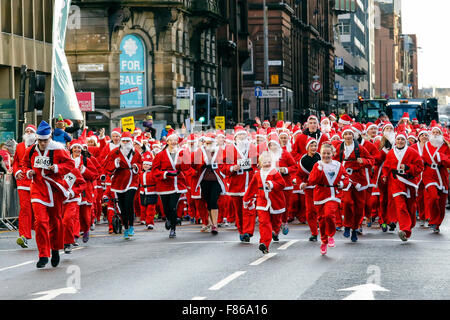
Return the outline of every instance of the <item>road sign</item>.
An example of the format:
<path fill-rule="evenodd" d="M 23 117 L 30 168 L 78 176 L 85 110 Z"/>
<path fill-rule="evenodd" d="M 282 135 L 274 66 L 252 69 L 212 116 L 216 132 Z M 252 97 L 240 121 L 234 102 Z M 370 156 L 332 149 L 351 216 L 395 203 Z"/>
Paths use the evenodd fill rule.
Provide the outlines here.
<path fill-rule="evenodd" d="M 261 94 L 260 98 L 282 98 L 283 96 L 283 91 L 280 87 L 280 89 L 267 89 L 261 90 Z"/>
<path fill-rule="evenodd" d="M 280 60 L 269 60 L 268 62 L 268 66 L 282 66 L 283 62 Z"/>
<path fill-rule="evenodd" d="M 262 91 L 261 87 L 255 87 L 254 91 L 255 95 L 255 97 L 261 97 L 262 95 Z"/>
<path fill-rule="evenodd" d="M 192 91 L 188 88 L 180 87 L 176 89 L 176 97 L 179 98 L 190 98 L 190 91 Z"/>
<path fill-rule="evenodd" d="M 310 88 L 314 93 L 317 93 L 321 91 L 322 89 L 322 84 L 318 81 L 316 80 L 311 83 Z"/>
<path fill-rule="evenodd" d="M 340 57 L 335 57 L 335 70 L 344 70 L 344 58 Z"/>
<path fill-rule="evenodd" d="M 275 74 L 277 75 L 271 75 L 271 76 L 270 79 L 271 77 L 270 83 L 271 81 L 271 85 L 278 85 L 279 83 L 279 75 Z"/>
<path fill-rule="evenodd" d="M 335 89 L 339 89 L 340 87 L 340 81 L 335 81 L 335 86 L 334 84 Z"/>
<path fill-rule="evenodd" d="M 225 130 L 225 117 L 223 116 L 216 116 L 215 119 L 215 124 L 216 130 Z"/>
<path fill-rule="evenodd" d="M 122 129 L 123 132 L 128 131 L 132 133 L 133 133 L 135 129 L 135 126 L 134 117 L 132 116 L 128 117 L 125 117 L 121 119 Z"/>
<path fill-rule="evenodd" d="M 277 120 L 285 121 L 284 120 L 284 112 L 277 112 Z"/>

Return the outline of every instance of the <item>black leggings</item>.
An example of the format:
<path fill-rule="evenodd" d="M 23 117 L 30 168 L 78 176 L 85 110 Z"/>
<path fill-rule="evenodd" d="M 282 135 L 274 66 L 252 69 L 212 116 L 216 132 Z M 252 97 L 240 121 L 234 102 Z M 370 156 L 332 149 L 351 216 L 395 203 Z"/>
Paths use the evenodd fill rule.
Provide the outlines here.
<path fill-rule="evenodd" d="M 122 218 L 122 222 L 124 226 L 125 229 L 127 229 L 131 226 L 133 226 L 134 218 L 134 200 L 136 192 L 136 190 L 135 189 L 131 189 L 127 191 L 122 193 L 117 193 L 118 200 L 118 204 L 119 206 Z"/>
<path fill-rule="evenodd" d="M 171 229 L 174 230 L 176 229 L 177 219 L 177 209 L 178 201 L 180 197 L 180 193 L 171 193 L 173 194 L 161 195 L 160 196 L 161 200 L 166 218 L 170 223 Z"/>
<path fill-rule="evenodd" d="M 218 209 L 218 201 L 221 191 L 221 187 L 218 181 L 205 181 L 203 180 L 200 185 L 201 185 L 201 189 L 202 195 L 207 205 L 208 212 L 215 209 Z"/>

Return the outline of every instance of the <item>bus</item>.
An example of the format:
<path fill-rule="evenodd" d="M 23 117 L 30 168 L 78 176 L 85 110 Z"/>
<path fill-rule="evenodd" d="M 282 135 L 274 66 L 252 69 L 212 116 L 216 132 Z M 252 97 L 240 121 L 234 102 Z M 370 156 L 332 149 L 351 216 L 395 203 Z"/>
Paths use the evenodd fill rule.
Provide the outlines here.
<path fill-rule="evenodd" d="M 360 98 L 357 105 L 358 114 L 356 116 L 356 121 L 364 123 L 370 122 L 374 122 L 378 119 L 381 112 L 385 112 L 388 99 L 364 99 Z"/>

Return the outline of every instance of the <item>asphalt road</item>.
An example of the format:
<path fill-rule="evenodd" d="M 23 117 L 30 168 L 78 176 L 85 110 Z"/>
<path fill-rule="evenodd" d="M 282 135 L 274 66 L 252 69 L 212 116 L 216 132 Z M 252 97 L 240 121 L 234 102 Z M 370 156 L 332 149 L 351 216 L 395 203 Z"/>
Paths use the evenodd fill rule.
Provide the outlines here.
<path fill-rule="evenodd" d="M 263 255 L 258 249 L 259 235 L 257 231 L 249 243 L 241 243 L 235 228 L 220 228 L 217 236 L 200 232 L 200 226 L 186 223 L 177 229 L 177 239 L 169 239 L 162 222 L 157 223 L 155 230 L 150 231 L 139 225 L 135 227 L 137 235 L 131 240 L 125 240 L 119 235 L 108 235 L 106 224 L 98 225 L 87 244 L 82 244 L 69 255 L 61 253 L 61 264 L 56 268 L 51 268 L 50 263 L 43 269 L 35 269 L 38 254 L 34 240 L 30 241 L 30 248 L 22 249 L 15 244 L 17 232 L 0 232 L 0 299 L 56 299 L 107 299 L 212 300 L 311 300 L 374 299 L 381 300 L 404 299 L 450 299 L 450 230 L 448 220 L 441 227 L 441 234 L 433 234 L 428 229 L 417 226 L 413 231 L 412 239 L 404 244 L 394 232 L 382 233 L 378 226 L 364 229 L 364 233 L 355 244 L 342 236 L 342 231 L 336 234 L 336 248 L 329 248 L 326 256 L 320 255 L 320 242 L 308 242 L 309 230 L 306 225 L 290 225 L 290 232 L 287 236 L 280 235 L 280 241 L 271 245 L 269 255 Z M 356 286 L 362 286 L 356 290 L 341 291 Z"/>

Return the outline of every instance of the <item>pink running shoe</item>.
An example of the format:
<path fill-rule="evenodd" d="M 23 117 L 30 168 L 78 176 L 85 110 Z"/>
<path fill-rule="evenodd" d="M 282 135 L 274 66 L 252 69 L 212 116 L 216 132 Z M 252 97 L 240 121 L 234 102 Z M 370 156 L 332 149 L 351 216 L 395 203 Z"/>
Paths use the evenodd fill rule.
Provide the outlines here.
<path fill-rule="evenodd" d="M 321 244 L 320 251 L 321 249 L 321 254 L 324 255 L 327 253 L 327 244 Z"/>
<path fill-rule="evenodd" d="M 328 240 L 328 247 L 335 247 L 335 241 L 333 237 L 329 237 Z"/>

